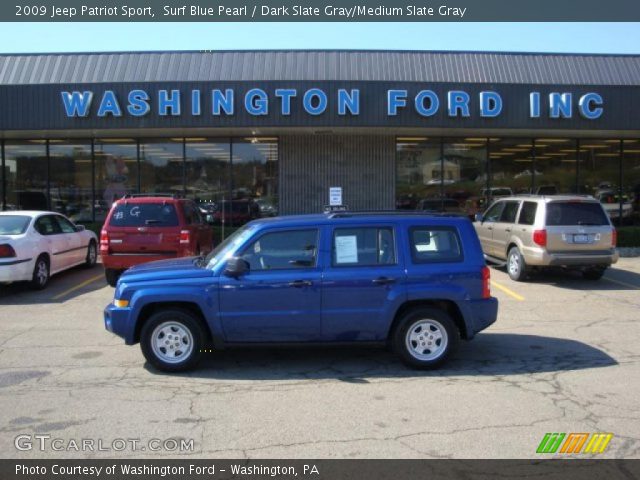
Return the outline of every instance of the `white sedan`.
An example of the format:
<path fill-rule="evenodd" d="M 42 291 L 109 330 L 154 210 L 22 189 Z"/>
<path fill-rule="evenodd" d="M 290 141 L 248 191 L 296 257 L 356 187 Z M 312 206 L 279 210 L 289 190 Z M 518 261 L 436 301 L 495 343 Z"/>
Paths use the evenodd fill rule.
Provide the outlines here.
<path fill-rule="evenodd" d="M 95 234 L 80 225 L 76 225 L 62 215 L 54 212 L 38 211 L 12 211 L 10 212 L 0 212 L 0 283 L 20 281 L 29 281 L 34 288 L 41 289 L 46 286 L 51 275 L 72 267 L 83 264 L 89 267 L 95 265 L 97 257 L 97 239 Z"/>

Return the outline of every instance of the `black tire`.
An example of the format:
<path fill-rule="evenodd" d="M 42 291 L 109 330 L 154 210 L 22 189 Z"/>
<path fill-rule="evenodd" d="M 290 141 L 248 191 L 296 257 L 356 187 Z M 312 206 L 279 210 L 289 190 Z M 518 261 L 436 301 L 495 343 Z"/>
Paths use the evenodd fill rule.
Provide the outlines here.
<path fill-rule="evenodd" d="M 109 269 L 105 269 L 105 277 L 107 282 L 111 287 L 115 287 L 121 274 L 121 270 Z"/>
<path fill-rule="evenodd" d="M 508 275 L 512 280 L 517 281 L 523 281 L 527 278 L 528 268 L 524 259 L 517 247 L 512 247 L 508 253 L 506 266 Z"/>
<path fill-rule="evenodd" d="M 600 280 L 603 276 L 606 270 L 606 268 L 589 268 L 591 269 L 587 269 L 583 270 L 582 275 L 584 279 L 594 281 Z"/>
<path fill-rule="evenodd" d="M 44 289 L 47 285 L 50 277 L 50 267 L 49 260 L 47 256 L 42 253 L 37 259 L 35 263 L 34 270 L 32 275 L 32 279 L 30 283 L 31 287 L 36 290 L 40 290 Z"/>
<path fill-rule="evenodd" d="M 412 368 L 429 370 L 436 368 L 443 364 L 457 350 L 460 340 L 460 334 L 455 324 L 449 315 L 441 309 L 424 307 L 411 310 L 402 317 L 397 324 L 392 335 L 392 341 L 394 350 L 405 364 Z M 441 335 L 441 341 L 446 341 L 445 345 L 435 343 L 434 339 L 428 337 L 435 333 L 430 327 L 427 331 L 425 326 L 430 324 L 438 330 L 443 329 L 446 335 Z M 419 347 L 420 337 L 415 341 L 410 341 L 411 335 L 419 335 L 424 331 L 425 339 Z M 428 341 L 434 341 L 434 348 L 443 350 L 439 352 L 427 350 L 431 347 Z M 422 359 L 416 350 L 424 347 Z M 421 322 L 429 322 L 425 325 L 420 325 Z"/>
<path fill-rule="evenodd" d="M 97 261 L 97 246 L 95 241 L 91 240 L 89 243 L 85 260 L 85 264 L 84 264 L 86 268 L 91 268 L 95 266 Z"/>
<path fill-rule="evenodd" d="M 164 372 L 181 372 L 193 369 L 197 364 L 200 358 L 206 337 L 201 323 L 197 317 L 189 311 L 178 309 L 168 309 L 153 314 L 143 325 L 140 337 L 141 350 L 147 361 L 157 369 Z M 168 356 L 172 354 L 178 356 L 183 354 L 179 351 L 179 347 L 191 348 L 188 352 L 184 352 L 183 358 L 168 362 L 161 349 L 171 348 L 166 350 Z M 154 348 L 154 343 L 168 337 L 171 333 L 175 334 L 176 338 L 169 338 L 164 342 L 167 346 L 162 345 L 158 348 Z M 176 342 L 173 346 L 170 342 Z M 169 335 L 164 332 L 169 331 Z"/>

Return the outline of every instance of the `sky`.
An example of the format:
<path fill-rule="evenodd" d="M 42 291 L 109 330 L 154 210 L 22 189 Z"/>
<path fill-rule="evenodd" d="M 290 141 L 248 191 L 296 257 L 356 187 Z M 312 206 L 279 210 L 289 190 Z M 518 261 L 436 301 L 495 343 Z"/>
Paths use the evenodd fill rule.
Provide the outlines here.
<path fill-rule="evenodd" d="M 75 52 L 92 51 L 280 49 L 363 49 L 430 50 L 513 51 L 591 53 L 640 53 L 640 23 L 395 23 L 382 23 L 0 23 L 0 53 Z"/>

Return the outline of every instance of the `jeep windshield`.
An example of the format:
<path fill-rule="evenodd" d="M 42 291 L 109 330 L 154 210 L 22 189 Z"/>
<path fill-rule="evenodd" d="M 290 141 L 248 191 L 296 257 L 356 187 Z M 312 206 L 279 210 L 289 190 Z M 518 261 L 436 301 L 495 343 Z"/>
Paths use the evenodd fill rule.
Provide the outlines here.
<path fill-rule="evenodd" d="M 237 230 L 223 241 L 207 255 L 201 265 L 206 265 L 207 268 L 212 268 L 222 261 L 227 259 L 237 248 L 241 244 L 250 236 L 251 236 L 254 230 L 254 226 L 245 225 Z"/>
<path fill-rule="evenodd" d="M 547 206 L 547 220 L 546 224 L 549 226 L 597 226 L 610 225 L 607 216 L 600 204 L 595 202 L 571 201 L 565 202 L 550 202 Z"/>

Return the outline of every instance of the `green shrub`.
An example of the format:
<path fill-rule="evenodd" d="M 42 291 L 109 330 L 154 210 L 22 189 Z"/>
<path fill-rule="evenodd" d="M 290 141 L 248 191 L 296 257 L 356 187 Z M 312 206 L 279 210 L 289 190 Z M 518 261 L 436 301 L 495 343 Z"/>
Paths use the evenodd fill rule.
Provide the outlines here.
<path fill-rule="evenodd" d="M 618 233 L 617 247 L 640 247 L 640 226 L 628 226 L 626 227 L 620 227 L 617 229 Z"/>

